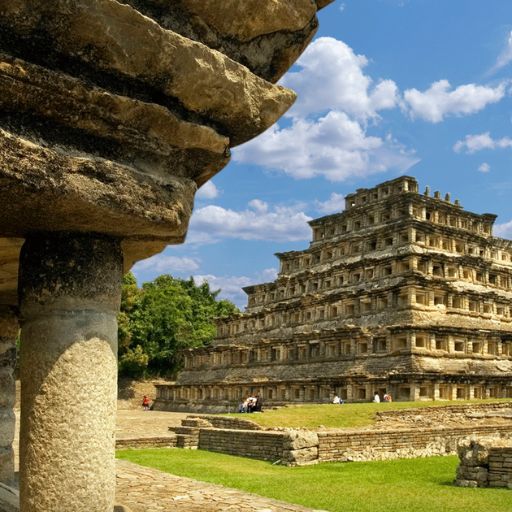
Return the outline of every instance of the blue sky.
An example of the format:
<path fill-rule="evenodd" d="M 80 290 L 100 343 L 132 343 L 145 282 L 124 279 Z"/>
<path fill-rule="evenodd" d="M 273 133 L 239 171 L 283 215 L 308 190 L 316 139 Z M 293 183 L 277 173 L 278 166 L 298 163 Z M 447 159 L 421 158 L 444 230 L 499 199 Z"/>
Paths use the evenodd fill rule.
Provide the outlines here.
<path fill-rule="evenodd" d="M 311 237 L 307 220 L 342 210 L 346 193 L 406 174 L 417 177 L 422 190 L 426 185 L 459 199 L 466 210 L 499 214 L 495 234 L 512 239 L 512 0 L 338 0 L 319 13 L 320 29 L 311 45 L 280 83 L 296 90 L 300 98 L 280 122 L 258 138 L 234 150 L 231 164 L 199 191 L 186 243 L 181 246 L 169 246 L 164 252 L 133 267 L 139 283 L 150 280 L 163 273 L 209 281 L 212 287 L 244 308 L 246 300 L 241 286 L 274 280 L 278 265 L 273 253 L 306 248 Z"/>

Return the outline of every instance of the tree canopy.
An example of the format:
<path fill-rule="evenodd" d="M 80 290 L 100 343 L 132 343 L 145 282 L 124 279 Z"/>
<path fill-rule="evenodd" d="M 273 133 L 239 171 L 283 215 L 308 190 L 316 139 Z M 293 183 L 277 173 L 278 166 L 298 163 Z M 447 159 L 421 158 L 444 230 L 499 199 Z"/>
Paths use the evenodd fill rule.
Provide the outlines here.
<path fill-rule="evenodd" d="M 122 294 L 121 311 L 118 318 L 119 324 L 119 352 L 120 374 L 132 376 L 153 375 L 174 375 L 180 368 L 181 359 L 180 354 L 183 349 L 205 346 L 214 338 L 216 332 L 214 319 L 238 312 L 237 306 L 226 300 L 216 300 L 220 290 L 212 291 L 207 281 L 197 286 L 192 278 L 186 280 L 174 278 L 170 275 L 163 275 L 139 288 L 132 273 L 128 273 L 124 278 Z"/>

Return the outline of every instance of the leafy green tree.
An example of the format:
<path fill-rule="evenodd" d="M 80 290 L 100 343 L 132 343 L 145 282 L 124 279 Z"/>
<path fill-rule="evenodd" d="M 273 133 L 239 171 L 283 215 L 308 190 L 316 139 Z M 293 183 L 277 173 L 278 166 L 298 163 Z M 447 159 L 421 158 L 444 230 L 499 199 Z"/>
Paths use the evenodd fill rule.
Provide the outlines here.
<path fill-rule="evenodd" d="M 129 348 L 119 357 L 119 371 L 121 375 L 137 378 L 142 377 L 146 375 L 149 361 L 149 357 L 148 354 L 144 353 L 143 349 L 140 345 L 136 345 L 133 349 Z"/>
<path fill-rule="evenodd" d="M 238 310 L 231 302 L 224 300 L 216 301 L 219 291 L 212 291 L 207 282 L 197 286 L 191 278 L 187 280 L 177 279 L 169 275 L 158 276 L 153 282 L 145 283 L 142 289 L 138 289 L 133 275 L 126 275 L 123 287 L 122 306 L 119 321 L 119 330 L 120 368 L 122 372 L 133 374 L 139 372 L 151 374 L 172 375 L 180 368 L 182 349 L 206 346 L 215 336 L 215 318 L 235 314 Z M 147 355 L 147 363 L 145 367 L 145 360 L 141 355 Z"/>
<path fill-rule="evenodd" d="M 123 278 L 120 312 L 118 316 L 118 334 L 119 354 L 120 356 L 129 349 L 132 341 L 131 328 L 131 323 L 130 319 L 138 305 L 141 296 L 141 292 L 137 285 L 136 279 L 132 272 L 128 272 Z"/>

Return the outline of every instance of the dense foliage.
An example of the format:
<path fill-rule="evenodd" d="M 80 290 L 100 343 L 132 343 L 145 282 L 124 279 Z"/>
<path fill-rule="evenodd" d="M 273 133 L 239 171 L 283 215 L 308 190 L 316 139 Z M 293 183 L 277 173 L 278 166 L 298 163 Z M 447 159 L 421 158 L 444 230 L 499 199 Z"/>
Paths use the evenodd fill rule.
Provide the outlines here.
<path fill-rule="evenodd" d="M 176 279 L 169 275 L 162 275 L 138 289 L 134 275 L 130 273 L 124 277 L 121 308 L 119 316 L 119 360 L 120 374 L 135 377 L 147 375 L 173 375 L 180 368 L 181 358 L 180 354 L 182 349 L 206 346 L 215 337 L 215 327 L 214 318 L 230 315 L 238 311 L 235 305 L 226 300 L 217 300 L 218 291 L 212 291 L 207 282 L 197 286 L 191 277 L 189 280 Z"/>

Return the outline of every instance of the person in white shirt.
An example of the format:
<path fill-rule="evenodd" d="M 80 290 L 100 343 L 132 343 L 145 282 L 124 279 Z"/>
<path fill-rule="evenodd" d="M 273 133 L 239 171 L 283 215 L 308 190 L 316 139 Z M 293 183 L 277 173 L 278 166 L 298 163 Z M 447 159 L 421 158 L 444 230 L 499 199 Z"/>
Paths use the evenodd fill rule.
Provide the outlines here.
<path fill-rule="evenodd" d="M 374 403 L 379 403 L 381 402 L 380 397 L 378 393 L 379 392 L 375 392 L 373 400 Z"/>

